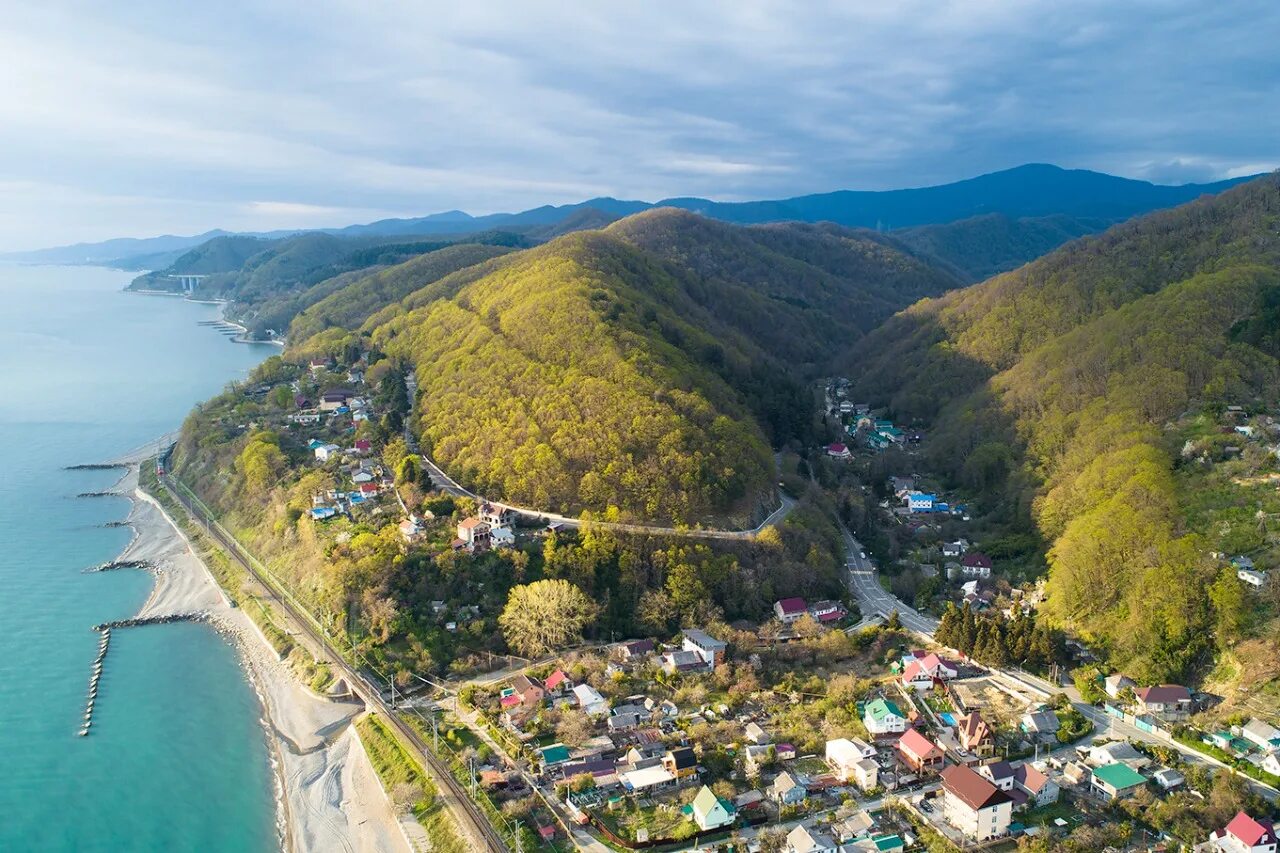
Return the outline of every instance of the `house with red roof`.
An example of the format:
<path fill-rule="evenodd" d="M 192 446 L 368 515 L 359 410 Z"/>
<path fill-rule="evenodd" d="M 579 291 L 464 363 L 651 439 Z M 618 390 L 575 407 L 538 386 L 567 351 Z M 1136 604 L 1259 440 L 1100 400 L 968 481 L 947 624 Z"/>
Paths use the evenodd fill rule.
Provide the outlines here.
<path fill-rule="evenodd" d="M 364 453 L 368 453 L 371 449 L 371 442 L 367 439 L 358 439 L 354 444 L 354 448 L 357 452 Z"/>
<path fill-rule="evenodd" d="M 550 693 L 559 693 L 571 687 L 568 677 L 563 670 L 558 669 L 547 677 L 544 683 L 545 690 Z"/>
<path fill-rule="evenodd" d="M 1192 712 L 1192 697 L 1188 688 L 1178 685 L 1165 684 L 1156 686 L 1139 688 L 1134 691 L 1137 701 L 1139 715 L 1148 714 L 1164 722 L 1179 722 L 1187 720 Z"/>
<path fill-rule="evenodd" d="M 952 765 L 941 771 L 943 790 L 943 815 L 946 821 L 973 840 L 980 841 L 1001 837 L 1007 834 L 1012 820 L 1013 799 L 971 768 L 961 765 Z"/>
<path fill-rule="evenodd" d="M 907 729 L 897 743 L 896 748 L 900 757 L 914 772 L 921 773 L 931 771 L 941 766 L 944 758 L 943 750 L 915 729 Z"/>
<path fill-rule="evenodd" d="M 1214 832 L 1207 843 L 1213 845 L 1208 849 L 1231 853 L 1277 853 L 1277 836 L 1273 825 L 1257 821 L 1242 810 L 1228 824 L 1225 828 Z"/>
<path fill-rule="evenodd" d="M 990 576 L 993 568 L 993 562 L 990 557 L 980 552 L 970 552 L 962 557 L 960 561 L 961 571 L 964 576 L 986 578 Z"/>
<path fill-rule="evenodd" d="M 826 449 L 827 455 L 833 458 L 843 459 L 847 459 L 851 457 L 851 453 L 846 445 L 837 442 L 828 445 Z"/>
<path fill-rule="evenodd" d="M 802 598 L 793 597 L 776 601 L 773 607 L 775 615 L 783 624 L 790 624 L 798 620 L 808 612 L 807 602 Z"/>
<path fill-rule="evenodd" d="M 810 605 L 808 609 L 809 614 L 822 625 L 838 621 L 844 618 L 848 613 L 847 609 L 839 602 L 831 600 L 823 600 Z"/>
<path fill-rule="evenodd" d="M 921 691 L 929 689 L 936 683 L 943 682 L 958 675 L 958 668 L 935 653 L 928 653 L 921 657 L 917 657 L 907 662 L 903 670 L 902 677 L 903 684 Z"/>
<path fill-rule="evenodd" d="M 369 482 L 371 483 L 361 483 L 359 486 L 359 491 L 362 496 L 368 498 L 378 496 L 381 487 L 378 484 Z"/>

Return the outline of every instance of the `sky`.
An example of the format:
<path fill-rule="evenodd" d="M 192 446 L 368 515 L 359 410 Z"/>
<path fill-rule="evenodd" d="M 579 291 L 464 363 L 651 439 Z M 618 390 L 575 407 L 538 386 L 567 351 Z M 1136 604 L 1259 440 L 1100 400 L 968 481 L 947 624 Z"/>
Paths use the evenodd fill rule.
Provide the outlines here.
<path fill-rule="evenodd" d="M 608 196 L 654 200 L 677 195 L 743 201 L 841 189 L 885 189 L 941 183 L 1031 162 L 1046 162 L 1168 183 L 1212 180 L 1265 171 L 1280 164 L 1280 3 L 1189 0 L 1105 2 L 1058 0 L 916 0 L 794 3 L 735 0 L 603 4 L 489 0 L 475 3 L 235 0 L 196 4 L 0 0 L 0 252 L 129 235 L 333 226 L 460 208 L 478 214 Z"/>

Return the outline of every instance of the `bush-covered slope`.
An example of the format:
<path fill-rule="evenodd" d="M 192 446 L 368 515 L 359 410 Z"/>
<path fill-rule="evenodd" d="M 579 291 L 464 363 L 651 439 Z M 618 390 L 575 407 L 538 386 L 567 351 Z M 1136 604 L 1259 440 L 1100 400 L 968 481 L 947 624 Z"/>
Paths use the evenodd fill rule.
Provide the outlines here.
<path fill-rule="evenodd" d="M 910 308 L 865 339 L 858 350 L 859 391 L 888 403 L 899 417 L 931 421 L 929 455 L 936 466 L 987 497 L 986 505 L 1035 527 L 1049 545 L 1049 611 L 1060 620 L 1103 643 L 1138 676 L 1177 678 L 1238 637 L 1251 617 L 1234 578 L 1208 555 L 1233 541 L 1220 525 L 1198 526 L 1188 512 L 1215 465 L 1188 465 L 1182 451 L 1193 412 L 1206 405 L 1274 406 L 1280 387 L 1274 319 L 1280 296 L 1280 178 L 1269 176 L 1217 196 L 1121 225 L 1097 237 L 1085 238 L 1015 272 Z M 1238 473 L 1254 476 L 1275 467 L 1275 458 L 1261 455 Z M 1221 508 L 1242 500 L 1244 492 L 1227 485 L 1214 499 Z M 1201 506 L 1200 519 L 1214 516 Z"/>

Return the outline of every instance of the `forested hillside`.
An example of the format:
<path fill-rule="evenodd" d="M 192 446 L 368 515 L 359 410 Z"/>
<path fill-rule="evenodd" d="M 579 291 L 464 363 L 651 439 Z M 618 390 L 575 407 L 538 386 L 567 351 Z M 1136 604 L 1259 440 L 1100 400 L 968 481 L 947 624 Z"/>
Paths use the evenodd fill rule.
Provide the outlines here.
<path fill-rule="evenodd" d="M 1015 219 L 1002 214 L 988 214 L 944 224 L 919 226 L 890 232 L 890 237 L 968 282 L 976 282 L 1013 269 L 1038 258 L 1076 238 L 1101 231 L 1113 224 L 1112 220 L 1058 215 Z"/>
<path fill-rule="evenodd" d="M 1276 543 L 1245 507 L 1253 506 L 1265 517 L 1274 487 L 1257 488 L 1276 473 L 1276 455 L 1235 441 L 1209 441 L 1215 430 L 1239 437 L 1217 414 L 1231 404 L 1255 414 L 1274 413 L 1280 386 L 1276 324 L 1280 292 L 1280 178 L 1269 176 L 1213 197 L 1117 226 L 1101 236 L 1084 238 L 1026 267 L 907 310 L 864 339 L 851 362 L 860 394 L 888 404 L 900 421 L 918 420 L 931 426 L 927 453 L 933 466 L 985 497 L 984 509 L 1037 532 L 1049 548 L 1049 615 L 1102 644 L 1132 675 L 1152 680 L 1181 677 L 1263 626 L 1271 614 L 1265 599 L 1246 599 L 1233 573 L 1211 554 L 1251 549 L 1262 566 L 1274 562 Z"/>
<path fill-rule="evenodd" d="M 424 445 L 453 475 L 482 492 L 529 506 L 572 512 L 616 507 L 625 517 L 693 523 L 715 520 L 749 523 L 772 504 L 773 464 L 768 447 L 810 438 L 814 405 L 806 381 L 831 366 L 831 356 L 906 303 L 955 286 L 955 279 L 884 243 L 830 226 L 774 226 L 744 229 L 665 209 L 630 217 L 604 230 L 567 235 L 536 249 L 495 258 L 455 271 L 428 255 L 345 286 L 297 318 L 290 359 L 343 351 L 363 339 L 416 370 L 420 397 L 414 416 Z"/>

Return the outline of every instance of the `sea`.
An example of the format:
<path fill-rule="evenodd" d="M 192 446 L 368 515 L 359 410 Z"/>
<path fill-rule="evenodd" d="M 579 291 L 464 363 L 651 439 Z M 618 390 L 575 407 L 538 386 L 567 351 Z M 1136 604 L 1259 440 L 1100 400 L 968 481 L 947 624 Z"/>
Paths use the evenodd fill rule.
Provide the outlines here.
<path fill-rule="evenodd" d="M 209 626 L 187 623 L 128 628 L 112 632 L 89 737 L 78 737 L 98 638 L 92 625 L 132 616 L 148 596 L 153 578 L 139 570 L 84 574 L 83 569 L 113 559 L 131 539 L 130 529 L 103 525 L 126 518 L 130 504 L 123 498 L 83 498 L 76 495 L 108 488 L 120 475 L 115 471 L 68 471 L 66 465 L 104 461 L 178 427 L 189 410 L 278 350 L 270 345 L 241 345 L 199 321 L 218 319 L 220 306 L 123 292 L 133 275 L 100 267 L 0 266 L 0 851 L 278 851 L 273 781 L 260 706 L 231 645 Z"/>

